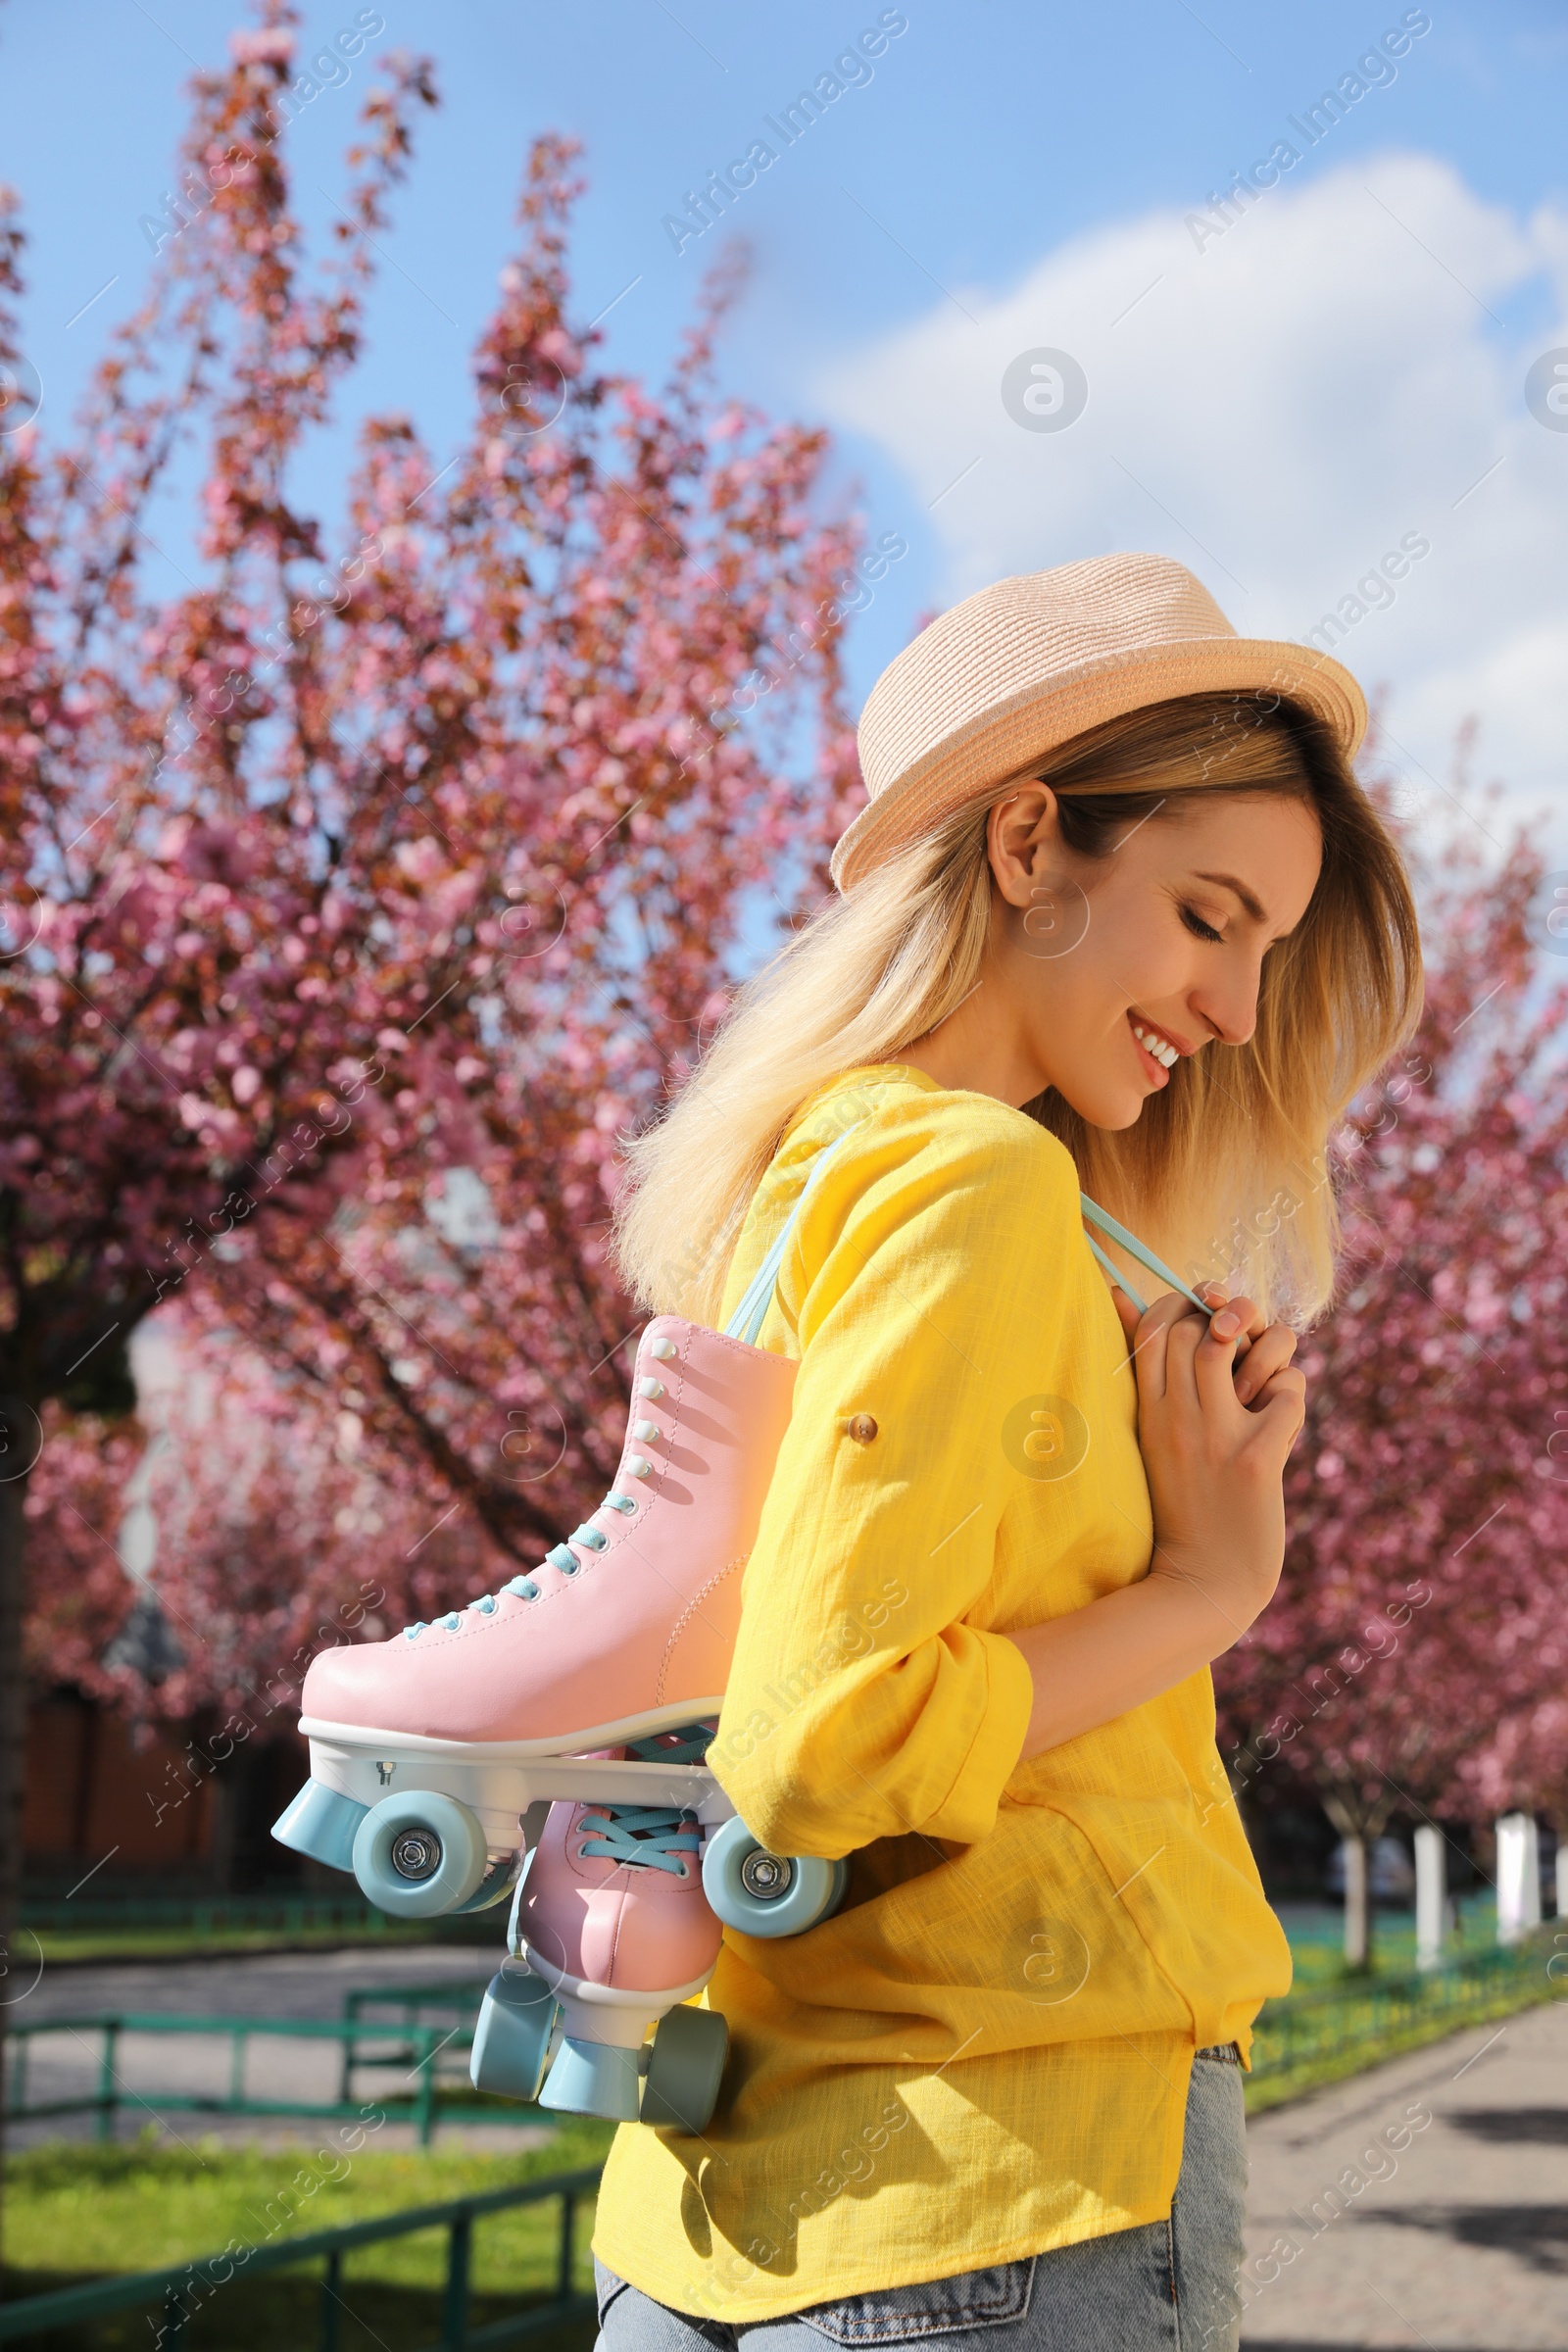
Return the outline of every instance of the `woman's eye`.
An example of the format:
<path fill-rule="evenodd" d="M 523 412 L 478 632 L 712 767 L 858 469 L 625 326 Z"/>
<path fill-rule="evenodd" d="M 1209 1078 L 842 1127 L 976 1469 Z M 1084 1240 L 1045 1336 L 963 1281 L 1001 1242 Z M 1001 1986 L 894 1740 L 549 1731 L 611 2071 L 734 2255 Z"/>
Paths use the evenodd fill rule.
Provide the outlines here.
<path fill-rule="evenodd" d="M 1210 943 L 1222 943 L 1223 934 L 1208 924 L 1191 906 L 1183 905 L 1180 910 L 1182 919 L 1187 928 L 1197 937 Z"/>

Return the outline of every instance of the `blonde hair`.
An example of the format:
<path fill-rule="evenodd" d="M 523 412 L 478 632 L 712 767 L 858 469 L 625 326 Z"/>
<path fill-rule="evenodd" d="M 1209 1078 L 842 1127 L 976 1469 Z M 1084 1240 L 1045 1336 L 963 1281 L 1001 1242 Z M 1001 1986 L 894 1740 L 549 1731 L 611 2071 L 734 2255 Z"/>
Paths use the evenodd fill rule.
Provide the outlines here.
<path fill-rule="evenodd" d="M 1183 1058 L 1128 1130 L 1096 1130 L 1052 1090 L 1022 1107 L 1066 1145 L 1085 1190 L 1189 1279 L 1236 1276 L 1273 1312 L 1307 1321 L 1332 1293 L 1337 1224 L 1325 1153 L 1333 1124 L 1412 1028 L 1419 1007 L 1420 953 L 1416 913 L 1399 853 L 1323 723 L 1277 697 L 1218 695 L 1185 697 L 1117 717 L 1063 745 L 1027 770 L 1057 792 L 1063 841 L 1081 857 L 1104 857 L 1127 826 L 1221 794 L 1282 793 L 1313 808 L 1323 835 L 1323 866 L 1306 915 L 1264 958 L 1253 1038 Z M 754 1191 L 800 1104 L 839 1071 L 893 1060 L 951 1014 L 977 984 L 992 923 L 993 889 L 987 843 L 989 809 L 1024 779 L 1012 777 L 890 855 L 845 897 L 827 903 L 738 994 L 709 1053 L 662 1121 L 622 1145 L 629 1172 L 616 1205 L 614 1254 L 626 1286 L 647 1309 L 716 1323 L 730 1256 Z"/>

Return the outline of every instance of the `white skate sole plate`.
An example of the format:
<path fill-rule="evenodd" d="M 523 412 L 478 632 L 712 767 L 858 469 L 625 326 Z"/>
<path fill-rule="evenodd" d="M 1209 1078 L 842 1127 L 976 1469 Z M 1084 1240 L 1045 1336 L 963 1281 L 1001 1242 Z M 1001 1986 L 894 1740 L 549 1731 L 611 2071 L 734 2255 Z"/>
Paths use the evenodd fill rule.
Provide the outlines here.
<path fill-rule="evenodd" d="M 717 1715 L 723 1701 L 720 1694 L 586 1728 L 563 1740 L 466 1742 L 302 1716 L 298 1728 L 310 1744 L 311 1778 L 333 1791 L 369 1807 L 393 1792 L 429 1789 L 451 1795 L 478 1812 L 495 1846 L 516 1841 L 507 1834 L 532 1803 L 598 1800 L 670 1806 L 692 1812 L 706 1824 L 721 1822 L 734 1812 L 712 1773 L 704 1765 L 583 1756 L 581 1750 L 619 1745 Z"/>

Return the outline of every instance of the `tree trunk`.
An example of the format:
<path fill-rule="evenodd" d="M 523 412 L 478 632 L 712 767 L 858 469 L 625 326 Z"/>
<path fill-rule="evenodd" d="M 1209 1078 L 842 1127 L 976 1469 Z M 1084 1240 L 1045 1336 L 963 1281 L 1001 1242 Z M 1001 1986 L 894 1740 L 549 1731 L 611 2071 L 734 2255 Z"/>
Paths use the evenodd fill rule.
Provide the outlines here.
<path fill-rule="evenodd" d="M 1345 1932 L 1344 1954 L 1347 1970 L 1369 1974 L 1373 1966 L 1374 1917 L 1370 1886 L 1370 1860 L 1373 1841 L 1382 1834 L 1394 1805 L 1392 1799 L 1369 1804 L 1355 1792 L 1338 1788 L 1320 1788 L 1320 1802 L 1342 1839 L 1345 1870 Z"/>
<path fill-rule="evenodd" d="M 1342 1848 L 1345 1868 L 1345 1902 L 1344 1956 L 1347 1969 L 1357 1972 L 1369 1971 L 1371 1964 L 1371 1907 L 1369 1897 L 1369 1865 L 1368 1842 L 1362 1835 L 1345 1836 Z"/>
<path fill-rule="evenodd" d="M 1450 1934 L 1450 1905 L 1446 1890 L 1446 1839 L 1435 1824 L 1424 1823 L 1414 1831 L 1416 1892 L 1417 1963 L 1422 1970 L 1441 1967 Z"/>
<path fill-rule="evenodd" d="M 0 1454 L 0 2134 L 3 2131 L 7 2080 L 5 2036 L 13 2006 L 33 1974 L 17 1948 L 17 1920 L 22 1872 L 22 1805 L 25 1758 L 26 1697 L 22 1655 L 25 1475 L 6 1477 L 4 1456 Z M 14 1439 L 10 1458 L 17 1459 Z M 0 2169 L 4 2152 L 0 2138 Z"/>

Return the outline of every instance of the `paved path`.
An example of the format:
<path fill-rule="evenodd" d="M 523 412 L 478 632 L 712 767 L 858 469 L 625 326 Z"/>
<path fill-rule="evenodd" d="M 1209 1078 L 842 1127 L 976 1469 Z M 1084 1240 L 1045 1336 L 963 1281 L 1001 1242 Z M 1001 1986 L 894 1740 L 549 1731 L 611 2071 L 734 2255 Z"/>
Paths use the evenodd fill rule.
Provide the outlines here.
<path fill-rule="evenodd" d="M 1532 2352 L 1568 2347 L 1568 2001 L 1560 2001 L 1401 2058 L 1310 2099 L 1259 2117 L 1250 2127 L 1251 2180 L 1243 2343 L 1249 2352 L 1330 2352 L 1330 2347 L 1431 2347 L 1434 2352 Z"/>
<path fill-rule="evenodd" d="M 67 1968 L 45 1968 L 35 1989 L 15 2010 L 16 2017 L 65 2016 L 110 2010 L 332 2020 L 341 2016 L 344 1992 L 361 1985 L 475 1980 L 491 1974 L 506 1946 L 504 1922 L 490 1947 L 437 1943 L 197 1958 L 74 1964 Z M 20 1960 L 12 1973 L 26 1982 Z"/>

